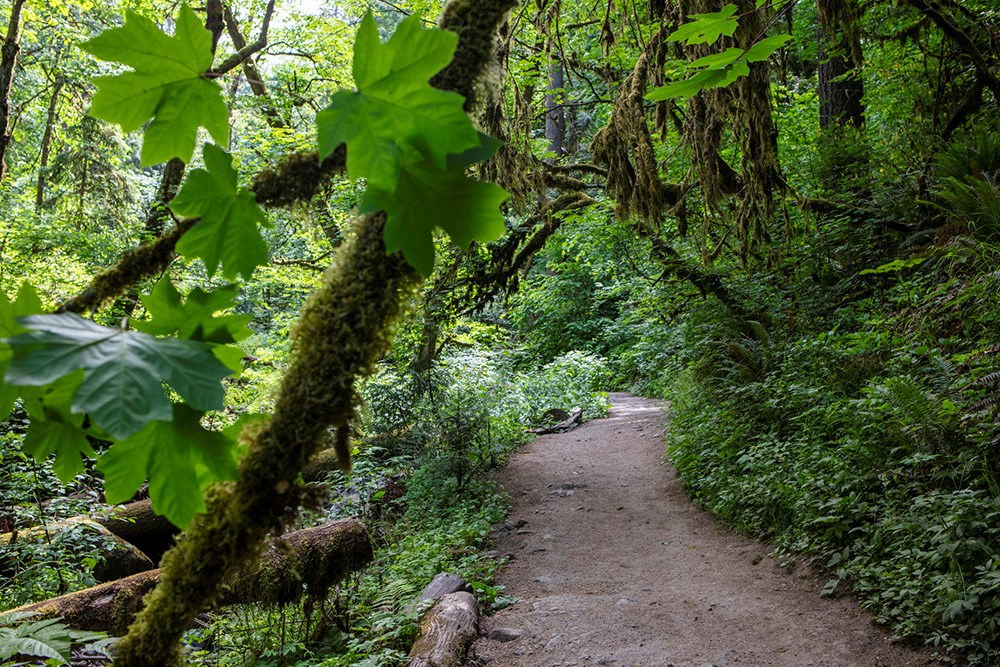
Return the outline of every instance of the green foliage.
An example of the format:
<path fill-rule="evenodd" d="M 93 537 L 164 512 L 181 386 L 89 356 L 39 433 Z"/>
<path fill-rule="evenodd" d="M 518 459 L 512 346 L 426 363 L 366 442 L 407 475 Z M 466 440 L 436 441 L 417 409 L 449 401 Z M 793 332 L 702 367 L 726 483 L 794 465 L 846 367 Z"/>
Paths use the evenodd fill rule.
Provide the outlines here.
<path fill-rule="evenodd" d="M 225 278 L 234 279 L 238 273 L 249 281 L 256 267 L 268 263 L 268 247 L 261 235 L 257 224 L 267 224 L 267 219 L 251 192 L 237 185 L 237 174 L 231 165 L 232 157 L 222 149 L 212 144 L 205 144 L 203 154 L 206 169 L 196 169 L 191 172 L 177 196 L 170 203 L 170 208 L 179 215 L 200 218 L 193 228 L 185 234 L 177 244 L 177 252 L 188 258 L 198 258 L 204 261 L 209 277 L 213 276 L 220 265 Z"/>
<path fill-rule="evenodd" d="M 430 276 L 434 265 L 433 229 L 437 226 L 445 230 L 457 246 L 467 249 L 473 240 L 485 242 L 499 238 L 507 228 L 498 207 L 509 196 L 504 190 L 491 183 L 479 181 L 466 176 L 463 169 L 451 169 L 444 171 L 434 168 L 428 161 L 401 168 L 394 191 L 390 192 L 369 185 L 361 204 L 362 210 L 368 212 L 385 210 L 388 216 L 385 232 L 387 252 L 401 250 L 409 263 L 423 275 Z"/>
<path fill-rule="evenodd" d="M 222 408 L 223 390 L 218 382 L 232 372 L 211 353 L 211 346 L 200 341 L 158 338 L 139 332 L 132 332 L 99 326 L 74 314 L 24 316 L 20 321 L 30 332 L 6 339 L 14 354 L 6 375 L 7 383 L 20 386 L 44 386 L 84 369 L 82 379 L 73 393 L 70 413 L 90 414 L 98 426 L 114 438 L 123 439 L 141 430 L 149 421 L 173 419 L 171 402 L 160 384 L 165 380 L 190 405 L 203 411 Z"/>
<path fill-rule="evenodd" d="M 954 142 L 938 157 L 935 175 L 939 181 L 938 192 L 945 205 L 943 209 L 950 216 L 972 228 L 978 236 L 995 243 L 1000 241 L 1000 133 L 996 126 L 986 126 Z"/>
<path fill-rule="evenodd" d="M 198 127 L 205 127 L 219 144 L 229 144 L 229 112 L 218 85 L 203 75 L 212 65 L 211 35 L 187 4 L 181 6 L 174 36 L 166 35 L 147 19 L 134 12 L 127 12 L 124 27 L 108 30 L 81 45 L 83 49 L 103 60 L 118 62 L 130 67 L 133 71 L 95 78 L 99 90 L 92 102 L 91 115 L 121 125 L 126 132 L 136 130 L 152 118 L 145 130 L 142 152 L 142 165 L 150 165 L 176 158 L 189 162 L 194 150 Z"/>
<path fill-rule="evenodd" d="M 953 325 L 995 340 L 995 322 L 980 329 L 972 325 L 981 316 L 971 304 L 995 286 L 996 280 L 965 282 L 963 259 L 954 255 L 938 262 L 908 262 L 910 277 L 892 269 L 866 274 L 895 282 L 885 292 L 843 308 L 831 308 L 814 325 L 791 333 L 787 311 L 769 312 L 769 331 L 719 310 L 702 308 L 700 316 L 686 323 L 690 350 L 686 367 L 672 386 L 673 423 L 667 448 L 691 495 L 736 529 L 775 541 L 780 548 L 804 554 L 831 575 L 824 594 L 836 594 L 848 585 L 881 622 L 889 624 L 898 635 L 922 640 L 978 665 L 994 664 L 1000 651 L 995 641 L 1000 597 L 997 573 L 998 460 L 991 445 L 998 435 L 994 412 L 983 404 L 995 365 L 989 353 L 957 353 L 968 342 L 946 335 Z M 953 280 L 940 284 L 941 272 L 958 272 Z"/>
<path fill-rule="evenodd" d="M 728 3 L 718 12 L 698 14 L 693 14 L 688 17 L 690 20 L 681 26 L 667 37 L 667 41 L 685 42 L 690 45 L 699 44 L 713 44 L 723 36 L 731 37 L 737 28 L 740 19 L 736 16 L 737 8 L 736 4 Z"/>
<path fill-rule="evenodd" d="M 401 22 L 388 42 L 381 43 L 373 16 L 369 13 L 363 18 L 357 34 L 354 51 L 353 72 L 357 92 L 340 91 L 334 95 L 329 106 L 316 116 L 320 158 L 328 157 L 339 144 L 346 143 L 348 148 L 348 173 L 353 179 L 365 178 L 371 186 L 393 192 L 402 166 L 427 159 L 436 169 L 445 169 L 448 154 L 461 152 L 479 143 L 477 134 L 462 108 L 463 99 L 455 93 L 437 90 L 429 85 L 428 80 L 451 61 L 457 42 L 457 35 L 448 32 L 422 28 L 419 17 L 413 16 Z"/>
<path fill-rule="evenodd" d="M 0 289 L 0 378 L 5 377 L 12 353 L 6 339 L 22 333 L 26 330 L 17 320 L 21 317 L 41 313 L 43 309 L 40 299 L 32 286 L 23 282 L 14 301 L 10 301 L 4 292 Z M 19 394 L 13 386 L 4 382 L 0 382 L 0 415 L 6 418 Z"/>
<path fill-rule="evenodd" d="M 12 612 L 0 615 L 0 660 L 6 661 L 19 656 L 29 656 L 46 659 L 46 665 L 69 665 L 71 660 L 71 649 L 74 644 L 91 644 L 105 637 L 104 633 L 83 632 L 70 629 L 57 618 L 35 621 L 29 620 L 38 614 L 30 612 Z M 5 665 L 13 663 L 4 662 Z"/>
<path fill-rule="evenodd" d="M 464 172 L 470 163 L 488 158 L 497 146 L 492 140 L 481 138 L 463 109 L 462 96 L 430 87 L 428 80 L 450 62 L 457 42 L 455 34 L 422 28 L 416 15 L 403 20 L 387 43 L 381 43 L 373 16 L 369 12 L 361 22 L 354 51 L 353 72 L 357 92 L 338 91 L 327 108 L 316 116 L 320 158 L 328 157 L 342 142 L 347 144 L 347 171 L 352 179 L 365 178 L 369 186 L 361 205 L 363 212 L 387 211 L 386 240 L 387 252 L 401 251 L 409 263 L 425 276 L 430 276 L 434 262 L 433 230 L 437 225 L 446 230 L 456 244 L 466 249 L 472 240 L 491 241 L 499 237 L 506 228 L 497 206 L 508 196 L 500 187 L 468 178 Z M 464 154 L 467 160 L 449 157 Z"/>
<path fill-rule="evenodd" d="M 101 457 L 97 467 L 104 475 L 106 496 L 109 503 L 119 503 L 128 500 L 148 476 L 150 497 L 156 510 L 180 528 L 186 526 L 195 514 L 205 510 L 203 491 L 214 482 L 237 479 L 235 444 L 238 427 L 227 433 L 205 430 L 201 425 L 202 413 L 180 403 L 174 404 L 171 421 L 150 421 L 142 430 L 123 439 Z"/>
<path fill-rule="evenodd" d="M 791 35 L 784 34 L 761 39 L 746 49 L 735 47 L 730 47 L 721 52 L 708 55 L 691 62 L 686 68 L 695 72 L 688 78 L 656 88 L 645 96 L 646 100 L 659 101 L 681 97 L 690 97 L 708 89 L 728 86 L 739 78 L 750 73 L 749 64 L 768 60 L 779 49 L 792 39 Z M 728 3 L 720 12 L 691 15 L 692 20 L 684 24 L 666 38 L 668 42 L 684 42 L 688 45 L 713 44 L 723 36 L 731 37 L 738 26 L 737 7 Z"/>

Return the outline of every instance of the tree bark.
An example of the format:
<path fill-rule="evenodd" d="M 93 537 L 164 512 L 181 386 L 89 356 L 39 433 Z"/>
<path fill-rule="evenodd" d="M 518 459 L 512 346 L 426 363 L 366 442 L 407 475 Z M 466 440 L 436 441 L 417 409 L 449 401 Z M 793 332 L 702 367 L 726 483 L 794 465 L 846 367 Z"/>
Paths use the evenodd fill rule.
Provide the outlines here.
<path fill-rule="evenodd" d="M 6 153 L 11 141 L 9 122 L 10 116 L 10 94 L 20 46 L 21 11 L 25 0 L 13 0 L 10 19 L 7 32 L 0 50 L 0 183 L 6 174 Z"/>
<path fill-rule="evenodd" d="M 548 151 L 557 156 L 565 156 L 565 111 L 562 103 L 564 95 L 564 73 L 562 64 L 556 60 L 549 64 L 549 81 L 545 99 L 546 112 L 545 119 L 545 135 L 549 142 Z"/>
<path fill-rule="evenodd" d="M 856 10 L 852 5 L 852 0 L 817 0 L 819 55 L 818 72 L 819 88 L 820 128 L 849 125 L 860 129 L 864 123 L 862 57 Z"/>
<path fill-rule="evenodd" d="M 284 128 L 286 125 L 272 104 L 268 91 L 263 79 L 252 58 L 247 58 L 242 64 L 247 81 L 253 93 L 264 101 L 264 112 L 266 120 L 269 126 L 276 129 Z M 236 50 L 239 51 L 247 47 L 247 43 L 229 6 L 225 5 L 224 10 L 225 26 Z"/>
<path fill-rule="evenodd" d="M 421 621 L 421 635 L 412 647 L 408 667 L 460 667 L 463 663 L 470 645 L 478 637 L 478 626 L 479 612 L 474 596 L 467 592 L 456 592 L 442 596 L 434 606 L 426 612 Z"/>
<path fill-rule="evenodd" d="M 291 533 L 272 541 L 265 553 L 251 570 L 237 573 L 218 601 L 223 605 L 254 602 L 284 606 L 305 596 L 325 595 L 327 590 L 350 573 L 371 562 L 373 554 L 367 530 L 358 520 L 353 518 Z M 67 625 L 76 629 L 108 632 L 114 635 L 123 635 L 143 606 L 143 597 L 160 582 L 161 570 L 155 569 L 49 600 L 23 606 L 11 611 L 30 611 L 39 613 L 41 618 L 60 616 Z"/>
<path fill-rule="evenodd" d="M 53 83 L 53 87 L 46 118 L 46 123 L 41 146 L 39 164 L 39 171 L 37 180 L 35 209 L 38 213 L 43 208 L 47 177 L 46 170 L 49 160 L 60 92 L 65 83 L 65 77 L 61 74 L 57 74 Z"/>
<path fill-rule="evenodd" d="M 146 499 L 115 507 L 106 518 L 94 518 L 95 522 L 105 527 L 112 533 L 142 550 L 154 563 L 158 563 L 163 554 L 174 544 L 174 538 L 180 531 L 170 521 L 154 512 L 150 500 Z"/>

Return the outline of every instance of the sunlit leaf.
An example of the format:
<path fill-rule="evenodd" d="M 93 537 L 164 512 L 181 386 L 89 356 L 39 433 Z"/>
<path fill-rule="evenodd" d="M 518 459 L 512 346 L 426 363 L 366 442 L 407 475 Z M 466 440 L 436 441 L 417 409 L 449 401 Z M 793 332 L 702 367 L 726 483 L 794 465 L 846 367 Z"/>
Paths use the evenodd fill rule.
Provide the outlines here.
<path fill-rule="evenodd" d="M 217 142 L 227 145 L 229 136 L 228 111 L 218 84 L 203 75 L 212 65 L 211 34 L 187 4 L 181 6 L 173 36 L 166 35 L 149 20 L 132 11 L 127 12 L 125 26 L 108 30 L 81 45 L 82 49 L 103 60 L 117 62 L 132 68 L 128 73 L 94 78 L 99 90 L 92 100 L 91 115 L 119 125 L 127 132 L 136 130 L 152 119 L 146 128 L 141 157 L 143 165 L 150 165 L 176 158 L 189 162 L 194 150 L 198 128 L 205 127 Z"/>
<path fill-rule="evenodd" d="M 186 257 L 202 259 L 210 276 L 221 266 L 223 275 L 231 280 L 239 274 L 249 280 L 256 267 L 268 262 L 268 248 L 259 231 L 258 224 L 266 224 L 267 219 L 251 192 L 238 186 L 237 174 L 231 164 L 232 157 L 216 145 L 205 144 L 203 153 L 206 169 L 195 169 L 188 176 L 180 191 L 168 206 L 178 215 L 201 218 L 177 243 L 177 251 Z"/>

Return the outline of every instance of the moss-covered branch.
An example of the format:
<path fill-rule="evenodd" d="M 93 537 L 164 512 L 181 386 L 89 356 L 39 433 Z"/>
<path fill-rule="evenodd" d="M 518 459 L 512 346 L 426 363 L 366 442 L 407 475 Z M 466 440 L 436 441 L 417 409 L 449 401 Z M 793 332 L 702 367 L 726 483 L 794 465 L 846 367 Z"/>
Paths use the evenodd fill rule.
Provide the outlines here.
<path fill-rule="evenodd" d="M 319 288 L 309 298 L 293 334 L 293 349 L 271 419 L 246 429 L 241 436 L 248 449 L 240 464 L 239 482 L 214 486 L 207 496 L 208 513 L 197 516 L 176 547 L 163 557 L 161 585 L 146 599 L 147 606 L 118 645 L 117 665 L 127 667 L 152 667 L 174 665 L 179 661 L 178 640 L 199 611 L 218 597 L 225 576 L 256 556 L 267 535 L 281 530 L 297 512 L 302 494 L 295 481 L 306 462 L 317 450 L 328 427 L 343 429 L 353 417 L 357 401 L 354 385 L 356 378 L 367 371 L 389 345 L 389 329 L 399 312 L 403 295 L 417 285 L 420 279 L 399 254 L 387 255 L 383 237 L 385 215 L 379 214 L 357 218 L 351 238 L 338 251 Z M 460 35 L 455 60 L 435 81 L 436 85 L 470 95 L 493 50 L 496 29 L 513 4 L 510 0 L 455 0 L 447 6 L 441 25 Z M 282 193 L 259 187 L 255 184 L 258 199 Z"/>

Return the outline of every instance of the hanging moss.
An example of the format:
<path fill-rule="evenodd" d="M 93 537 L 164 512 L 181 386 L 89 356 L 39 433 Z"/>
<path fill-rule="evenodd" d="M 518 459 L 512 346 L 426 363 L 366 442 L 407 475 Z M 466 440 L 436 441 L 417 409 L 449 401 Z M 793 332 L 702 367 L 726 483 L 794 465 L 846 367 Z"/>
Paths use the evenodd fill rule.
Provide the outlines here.
<path fill-rule="evenodd" d="M 682 141 L 691 150 L 706 204 L 710 210 L 721 212 L 720 203 L 728 196 L 737 195 L 736 231 L 741 259 L 745 264 L 758 248 L 770 244 L 769 224 L 774 215 L 774 193 L 786 187 L 780 172 L 777 151 L 777 130 L 773 122 L 768 65 L 766 61 L 750 64 L 750 73 L 727 87 L 703 91 L 689 99 Z M 763 34 L 764 26 L 752 0 L 738 0 L 739 26 L 732 38 L 723 38 L 714 47 L 703 44 L 684 48 L 690 60 L 694 60 L 733 46 L 748 48 Z M 720 0 L 681 0 L 680 7 L 682 16 L 719 11 L 722 6 Z M 740 149 L 740 168 L 738 173 L 720 155 L 723 138 L 730 129 Z M 707 244 L 712 232 L 707 216 L 701 240 L 703 245 Z"/>
<path fill-rule="evenodd" d="M 616 205 L 615 213 L 621 220 L 637 216 L 647 221 L 658 223 L 662 218 L 664 209 L 677 203 L 676 192 L 666 189 L 660 178 L 651 136 L 644 109 L 644 96 L 647 92 L 652 60 L 663 42 L 665 35 L 662 29 L 652 36 L 630 75 L 624 81 L 616 98 L 613 110 L 608 122 L 596 135 L 591 146 L 595 162 L 607 167 L 607 185 L 614 194 Z"/>

